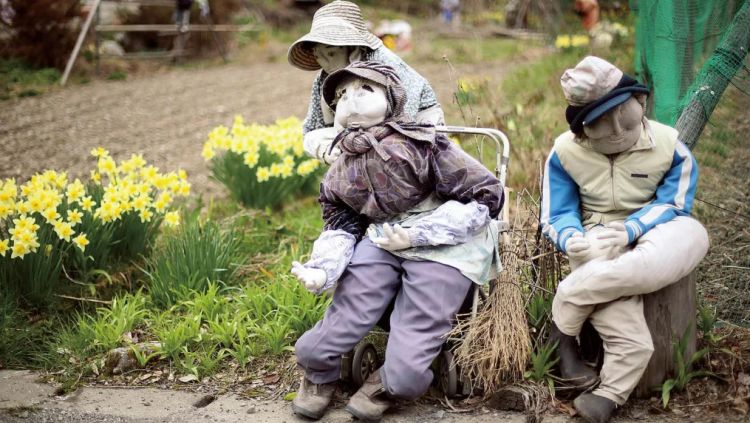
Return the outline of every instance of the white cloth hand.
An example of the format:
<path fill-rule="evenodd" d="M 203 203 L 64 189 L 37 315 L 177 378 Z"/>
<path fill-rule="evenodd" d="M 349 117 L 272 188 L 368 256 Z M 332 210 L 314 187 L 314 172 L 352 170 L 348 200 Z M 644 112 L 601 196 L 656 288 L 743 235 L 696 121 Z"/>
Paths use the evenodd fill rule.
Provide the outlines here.
<path fill-rule="evenodd" d="M 626 247 L 629 243 L 629 237 L 624 224 L 620 222 L 613 222 L 606 225 L 606 228 L 597 234 L 597 239 L 601 241 L 600 246 L 601 249 L 610 248 L 621 248 Z"/>
<path fill-rule="evenodd" d="M 565 243 L 565 251 L 569 258 L 575 260 L 580 261 L 584 261 L 587 257 L 591 249 L 591 245 L 589 241 L 585 238 L 581 232 L 576 232 L 572 235 L 571 235 Z"/>
<path fill-rule="evenodd" d="M 306 153 L 312 157 L 322 161 L 330 165 L 342 153 L 336 146 L 330 153 L 328 150 L 337 134 L 337 130 L 332 127 L 327 128 L 322 128 L 310 131 L 304 135 L 303 142 L 303 146 Z"/>
<path fill-rule="evenodd" d="M 373 238 L 372 241 L 379 247 L 391 251 L 395 251 L 410 248 L 412 245 L 408 232 L 398 224 L 392 227 L 387 223 L 383 224 L 384 237 Z"/>
<path fill-rule="evenodd" d="M 327 279 L 327 275 L 325 271 L 321 269 L 304 267 L 301 263 L 294 261 L 292 265 L 291 273 L 299 280 L 308 291 L 312 292 L 316 292 L 322 288 Z"/>

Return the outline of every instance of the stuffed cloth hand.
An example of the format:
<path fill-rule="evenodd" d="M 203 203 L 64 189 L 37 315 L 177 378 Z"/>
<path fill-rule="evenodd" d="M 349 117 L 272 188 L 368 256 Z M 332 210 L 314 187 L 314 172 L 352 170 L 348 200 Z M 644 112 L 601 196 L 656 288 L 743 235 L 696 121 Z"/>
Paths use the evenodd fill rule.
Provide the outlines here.
<path fill-rule="evenodd" d="M 591 245 L 589 241 L 585 238 L 581 232 L 576 232 L 572 235 L 571 235 L 565 243 L 565 251 L 569 258 L 574 260 L 581 261 L 585 261 L 591 249 Z"/>
<path fill-rule="evenodd" d="M 379 247 L 389 251 L 395 251 L 410 248 L 412 245 L 408 232 L 398 224 L 392 227 L 387 223 L 383 224 L 384 237 L 375 238 L 371 240 Z"/>
<path fill-rule="evenodd" d="M 613 222 L 608 224 L 604 230 L 597 234 L 597 239 L 601 241 L 600 246 L 601 249 L 610 248 L 621 248 L 626 247 L 629 243 L 629 237 L 624 224 L 620 222 Z"/>
<path fill-rule="evenodd" d="M 308 291 L 315 292 L 321 289 L 327 280 L 327 275 L 325 271 L 321 269 L 309 268 L 304 267 L 301 263 L 294 261 L 292 265 L 291 273 L 303 284 Z"/>
<path fill-rule="evenodd" d="M 334 161 L 340 156 L 341 151 L 338 147 L 334 147 L 330 152 L 329 149 L 334 139 L 337 134 L 337 130 L 332 127 L 327 128 L 322 128 L 310 131 L 304 135 L 303 144 L 305 152 L 312 157 L 320 160 L 330 165 Z"/>

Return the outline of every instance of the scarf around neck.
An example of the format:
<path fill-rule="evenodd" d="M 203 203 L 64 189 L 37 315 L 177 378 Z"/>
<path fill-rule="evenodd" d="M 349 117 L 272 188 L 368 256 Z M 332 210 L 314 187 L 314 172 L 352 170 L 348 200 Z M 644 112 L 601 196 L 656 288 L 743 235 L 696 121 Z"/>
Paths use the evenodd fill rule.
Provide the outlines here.
<path fill-rule="evenodd" d="M 408 122 L 392 119 L 366 129 L 355 127 L 348 128 L 338 134 L 334 140 L 330 148 L 337 146 L 341 149 L 344 154 L 353 155 L 359 155 L 367 153 L 370 149 L 374 149 L 384 161 L 388 161 L 391 157 L 385 150 L 380 143 L 385 138 L 397 132 L 411 139 L 424 142 L 434 143 L 436 131 L 433 125 L 420 124 L 413 122 Z"/>

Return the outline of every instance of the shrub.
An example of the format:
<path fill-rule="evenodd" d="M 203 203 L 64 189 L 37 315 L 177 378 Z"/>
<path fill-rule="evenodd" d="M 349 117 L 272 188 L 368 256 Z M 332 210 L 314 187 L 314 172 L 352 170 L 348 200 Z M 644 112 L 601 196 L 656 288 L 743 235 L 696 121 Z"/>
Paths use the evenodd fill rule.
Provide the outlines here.
<path fill-rule="evenodd" d="M 148 166 L 141 156 L 135 155 L 119 164 L 103 149 L 96 149 L 91 153 L 98 158 L 97 168 L 91 171 L 92 181 L 88 188 L 79 179 L 69 182 L 65 172 L 48 171 L 34 176 L 19 188 L 11 178 L 0 182 L 0 290 L 22 297 L 34 306 L 41 307 L 49 305 L 53 292 L 57 289 L 63 266 L 71 273 L 79 278 L 88 279 L 94 269 L 110 269 L 116 263 L 129 261 L 144 253 L 152 243 L 162 219 L 171 226 L 179 224 L 179 214 L 168 211 L 174 197 L 188 195 L 190 186 L 183 171 L 161 174 L 152 166 Z"/>
<path fill-rule="evenodd" d="M 22 58 L 31 65 L 42 67 L 63 67 L 72 51 L 78 31 L 76 20 L 81 17 L 81 0 L 10 0 L 10 4 L 15 12 L 11 25 L 12 26 L 11 37 L 6 41 L 0 41 L 3 45 L 3 50 L 7 51 L 8 56 Z"/>
<path fill-rule="evenodd" d="M 243 119 L 237 116 L 231 130 L 224 126 L 220 126 L 211 131 L 203 148 L 202 156 L 207 160 L 211 160 L 212 176 L 228 188 L 233 198 L 247 207 L 260 208 L 278 206 L 293 195 L 314 192 L 319 178 L 319 161 L 305 158 L 302 141 L 301 122 L 294 117 L 277 121 L 274 125 L 245 125 Z M 216 150 L 224 152 L 217 156 Z"/>
<path fill-rule="evenodd" d="M 163 246 L 148 261 L 148 288 L 154 303 L 160 307 L 168 307 L 186 298 L 193 293 L 201 294 L 207 292 L 212 282 L 229 283 L 232 279 L 238 266 L 238 253 L 241 239 L 234 230 L 222 230 L 217 223 L 210 221 L 202 223 L 196 218 L 186 223 L 180 231 L 167 235 Z"/>

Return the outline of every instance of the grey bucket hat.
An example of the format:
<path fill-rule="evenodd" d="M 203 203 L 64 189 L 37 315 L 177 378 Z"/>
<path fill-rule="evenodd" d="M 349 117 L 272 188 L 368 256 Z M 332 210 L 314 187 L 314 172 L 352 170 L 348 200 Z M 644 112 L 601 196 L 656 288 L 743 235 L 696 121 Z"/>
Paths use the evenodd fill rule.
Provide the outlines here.
<path fill-rule="evenodd" d="M 366 47 L 374 50 L 382 46 L 381 40 L 367 30 L 359 8 L 356 4 L 348 1 L 337 0 L 318 9 L 313 18 L 310 32 L 293 43 L 288 50 L 288 60 L 290 64 L 304 70 L 319 70 L 320 66 L 314 56 L 311 45 L 317 43 L 335 46 L 357 46 Z"/>

